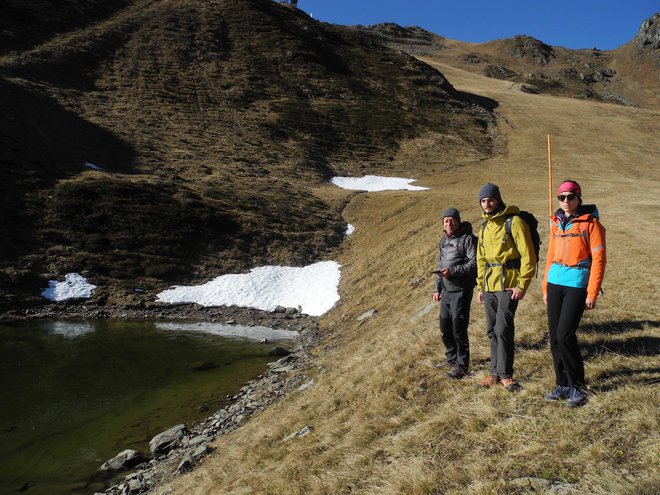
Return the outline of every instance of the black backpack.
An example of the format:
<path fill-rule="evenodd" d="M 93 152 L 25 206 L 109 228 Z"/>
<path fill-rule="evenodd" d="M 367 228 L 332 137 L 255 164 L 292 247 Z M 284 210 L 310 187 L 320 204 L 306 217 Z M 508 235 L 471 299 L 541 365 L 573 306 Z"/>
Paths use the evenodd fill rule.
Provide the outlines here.
<path fill-rule="evenodd" d="M 502 243 L 507 242 L 507 236 L 511 236 L 511 225 L 513 216 L 517 215 L 528 225 L 533 246 L 537 258 L 536 271 L 536 276 L 538 276 L 538 262 L 540 254 L 540 248 L 541 242 L 538 230 L 538 221 L 532 213 L 527 211 L 520 211 L 518 214 L 514 213 L 507 215 L 505 222 L 505 234 Z M 481 231 L 485 227 L 486 223 L 485 221 L 481 227 Z"/>

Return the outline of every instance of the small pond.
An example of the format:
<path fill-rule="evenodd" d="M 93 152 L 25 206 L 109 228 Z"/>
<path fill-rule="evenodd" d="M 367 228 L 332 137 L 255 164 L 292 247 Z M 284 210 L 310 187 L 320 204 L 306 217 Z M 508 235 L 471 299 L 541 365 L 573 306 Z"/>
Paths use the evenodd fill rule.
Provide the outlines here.
<path fill-rule="evenodd" d="M 124 449 L 132 448 L 148 454 L 148 441 L 162 431 L 176 424 L 200 421 L 226 405 L 226 396 L 235 394 L 243 385 L 265 371 L 269 362 L 276 360 L 267 353 L 277 346 L 290 347 L 290 339 L 296 332 L 255 327 L 242 327 L 208 323 L 100 321 L 87 322 L 34 321 L 0 323 L 0 493 L 55 494 L 87 494 L 103 488 L 103 482 L 94 474 L 101 464 Z"/>

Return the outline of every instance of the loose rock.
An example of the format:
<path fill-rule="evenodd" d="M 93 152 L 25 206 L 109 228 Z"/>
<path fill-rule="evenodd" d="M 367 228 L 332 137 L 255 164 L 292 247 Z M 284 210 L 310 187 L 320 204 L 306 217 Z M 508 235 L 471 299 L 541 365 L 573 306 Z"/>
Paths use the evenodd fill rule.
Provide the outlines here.
<path fill-rule="evenodd" d="M 180 474 L 188 472 L 192 470 L 194 465 L 192 457 L 188 455 L 180 462 L 175 472 L 175 474 Z"/>
<path fill-rule="evenodd" d="M 313 430 L 311 426 L 308 425 L 298 431 L 293 433 L 285 438 L 283 441 L 287 441 L 291 440 L 295 438 L 306 436 L 310 434 Z"/>
<path fill-rule="evenodd" d="M 179 446 L 184 435 L 186 428 L 184 424 L 179 424 L 161 433 L 155 437 L 149 442 L 151 453 L 155 455 L 162 455 L 167 453 L 175 447 Z"/>
<path fill-rule="evenodd" d="M 436 305 L 435 303 L 431 303 L 426 306 L 417 312 L 411 319 L 413 321 L 418 319 L 432 311 L 433 309 Z"/>
<path fill-rule="evenodd" d="M 121 452 L 114 457 L 103 464 L 100 469 L 104 471 L 117 471 L 132 468 L 147 459 L 137 451 L 132 449 L 128 449 Z"/>
<path fill-rule="evenodd" d="M 298 388 L 298 391 L 303 391 L 309 388 L 315 384 L 315 380 L 310 380 L 310 381 L 302 385 Z"/>
<path fill-rule="evenodd" d="M 372 317 L 377 313 L 377 309 L 373 309 L 371 310 L 366 312 L 357 318 L 357 321 L 361 321 Z"/>

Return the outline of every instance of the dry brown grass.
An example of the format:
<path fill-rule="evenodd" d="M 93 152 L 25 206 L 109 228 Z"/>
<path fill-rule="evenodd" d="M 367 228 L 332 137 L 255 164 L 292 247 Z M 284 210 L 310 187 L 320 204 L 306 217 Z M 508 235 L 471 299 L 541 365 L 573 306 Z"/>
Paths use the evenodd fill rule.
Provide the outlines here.
<path fill-rule="evenodd" d="M 402 148 L 410 176 L 418 177 L 431 191 L 355 194 L 343 214 L 357 229 L 342 247 L 341 302 L 321 320 L 325 341 L 316 351 L 315 366 L 305 372 L 316 384 L 303 392 L 297 392 L 216 442 L 217 451 L 196 470 L 155 493 L 208 494 L 493 494 L 530 493 L 512 482 L 515 478 L 530 476 L 578 484 L 580 494 L 648 494 L 660 491 L 658 420 L 660 364 L 657 357 L 660 330 L 655 295 L 660 278 L 657 255 L 658 219 L 658 112 L 512 91 L 511 84 L 440 66 L 454 86 L 499 100 L 500 127 L 508 147 L 506 153 L 459 167 L 453 156 L 426 152 L 434 143 L 421 142 Z M 535 280 L 517 315 L 516 373 L 524 388 L 513 395 L 501 389 L 478 391 L 473 382 L 487 370 L 489 356 L 482 309 L 475 301 L 470 329 L 474 377 L 460 382 L 449 381 L 433 366 L 442 353 L 435 312 L 413 321 L 410 317 L 430 302 L 439 212 L 450 203 L 460 209 L 464 219 L 480 224 L 476 193 L 487 180 L 499 183 L 505 201 L 535 212 L 540 219 L 547 215 L 546 136 L 553 135 L 555 179 L 570 177 L 582 183 L 586 201 L 596 200 L 608 235 L 608 267 L 599 307 L 584 318 L 581 339 L 586 358 L 586 373 L 594 394 L 587 406 L 577 410 L 543 400 L 542 395 L 554 385 L 551 359 L 546 340 L 545 312 L 540 295 L 541 278 Z M 310 435 L 286 442 L 282 439 L 308 424 L 314 429 Z M 379 313 L 361 324 L 355 317 L 375 307 Z M 408 282 L 418 276 L 425 282 L 414 288 Z M 541 221 L 541 238 L 547 237 L 548 225 Z M 415 145 L 425 160 L 415 160 Z"/>

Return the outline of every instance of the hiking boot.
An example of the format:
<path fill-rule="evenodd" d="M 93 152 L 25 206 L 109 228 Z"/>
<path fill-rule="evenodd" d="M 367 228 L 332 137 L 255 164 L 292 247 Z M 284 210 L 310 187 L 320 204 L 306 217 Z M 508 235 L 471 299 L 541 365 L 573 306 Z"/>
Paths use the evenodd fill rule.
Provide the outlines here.
<path fill-rule="evenodd" d="M 497 376 L 489 375 L 478 382 L 477 382 L 476 386 L 479 388 L 489 388 L 499 383 L 500 381 L 499 377 Z"/>
<path fill-rule="evenodd" d="M 507 391 L 512 392 L 520 388 L 520 386 L 517 381 L 512 378 L 502 378 L 500 381 L 501 384 Z"/>
<path fill-rule="evenodd" d="M 456 364 L 454 360 L 449 359 L 445 359 L 445 360 L 440 362 L 436 364 L 435 365 L 436 368 L 451 367 L 456 367 Z"/>
<path fill-rule="evenodd" d="M 586 392 L 578 387 L 570 387 L 567 396 L 568 401 L 566 405 L 570 408 L 581 407 L 587 403 L 588 399 Z"/>
<path fill-rule="evenodd" d="M 457 366 L 454 367 L 454 368 L 447 372 L 446 371 L 446 376 L 449 378 L 456 379 L 460 379 L 466 376 L 467 372 L 463 369 Z"/>
<path fill-rule="evenodd" d="M 499 381 L 507 392 L 514 392 L 512 391 L 517 390 L 521 387 L 519 386 L 517 381 L 516 381 L 512 378 L 503 378 Z"/>
<path fill-rule="evenodd" d="M 557 386 L 554 390 L 545 396 L 545 400 L 552 401 L 557 401 L 569 398 L 568 397 L 568 393 L 571 387 L 563 386 Z"/>

